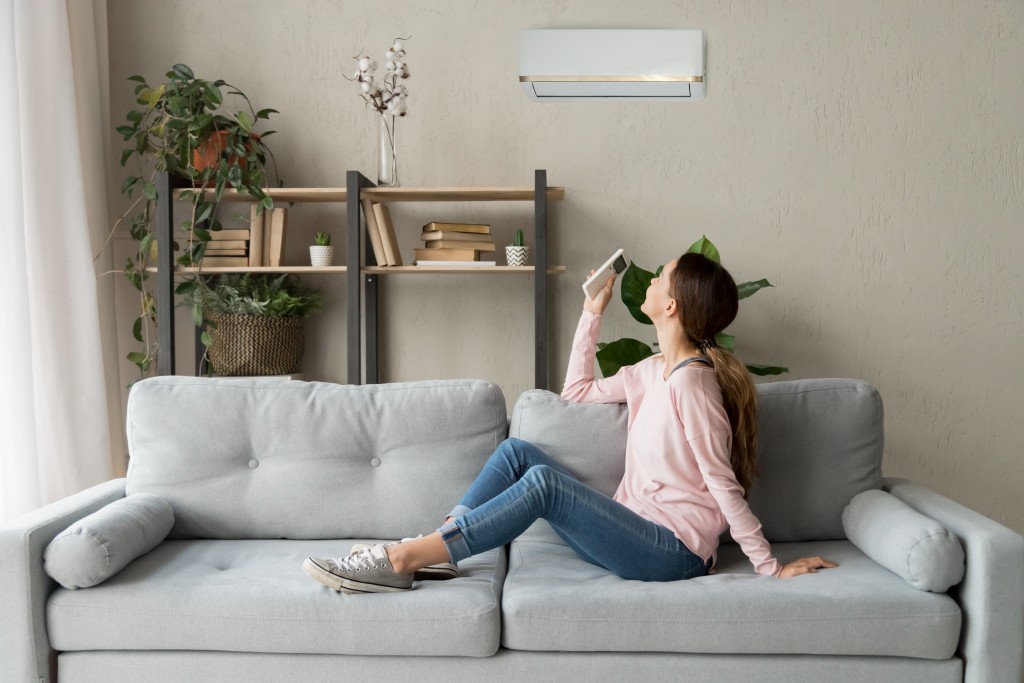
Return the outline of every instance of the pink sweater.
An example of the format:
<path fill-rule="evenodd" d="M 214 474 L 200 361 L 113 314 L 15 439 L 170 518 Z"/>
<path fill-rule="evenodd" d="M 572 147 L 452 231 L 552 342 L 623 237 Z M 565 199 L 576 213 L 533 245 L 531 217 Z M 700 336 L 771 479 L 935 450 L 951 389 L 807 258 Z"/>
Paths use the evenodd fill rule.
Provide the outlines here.
<path fill-rule="evenodd" d="M 611 378 L 594 379 L 595 346 L 602 318 L 584 310 L 575 334 L 562 397 L 572 401 L 598 403 L 626 402 L 628 410 L 628 428 L 624 476 L 613 498 L 645 518 L 671 530 L 689 549 L 706 560 L 716 554 L 719 536 L 727 527 L 759 574 L 777 576 L 782 569 L 761 532 L 761 524 L 749 509 L 730 463 L 732 432 L 714 369 L 696 362 L 677 370 L 665 381 L 665 361 L 660 354 L 623 368 Z"/>

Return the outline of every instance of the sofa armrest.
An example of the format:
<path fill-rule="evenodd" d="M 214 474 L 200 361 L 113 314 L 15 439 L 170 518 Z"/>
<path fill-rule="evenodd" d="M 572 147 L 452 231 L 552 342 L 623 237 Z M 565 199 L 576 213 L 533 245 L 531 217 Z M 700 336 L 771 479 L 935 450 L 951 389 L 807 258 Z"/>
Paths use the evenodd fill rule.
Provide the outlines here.
<path fill-rule="evenodd" d="M 45 621 L 45 603 L 56 584 L 43 570 L 43 553 L 48 544 L 66 527 L 124 496 L 126 480 L 122 478 L 103 483 L 32 512 L 0 527 L 0 614 L 4 615 L 0 625 L 0 681 L 53 681 L 50 659 L 51 651 L 48 640 Z"/>
<path fill-rule="evenodd" d="M 966 555 L 966 570 L 963 582 L 950 592 L 959 604 L 963 615 L 963 624 L 958 652 L 964 661 L 964 683 L 1008 681 L 1019 682 L 1024 674 L 1024 658 L 1020 644 L 1024 638 L 1024 537 L 988 518 L 926 488 L 904 479 L 884 479 L 883 488 L 915 509 L 942 524 L 960 539 Z"/>

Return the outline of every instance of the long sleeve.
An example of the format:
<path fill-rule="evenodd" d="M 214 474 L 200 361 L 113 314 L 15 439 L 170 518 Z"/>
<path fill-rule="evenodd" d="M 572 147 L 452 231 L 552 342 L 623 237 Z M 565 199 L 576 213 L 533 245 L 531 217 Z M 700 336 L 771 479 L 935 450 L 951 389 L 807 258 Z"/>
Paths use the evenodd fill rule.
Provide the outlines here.
<path fill-rule="evenodd" d="M 612 378 L 594 379 L 594 368 L 596 349 L 596 340 L 600 331 L 601 316 L 583 310 L 573 341 L 564 387 L 561 396 L 565 399 L 577 402 L 600 403 L 618 403 L 626 401 L 624 374 L 625 368 L 620 369 Z"/>
<path fill-rule="evenodd" d="M 762 526 L 743 497 L 743 491 L 736 478 L 730 462 L 731 435 L 719 432 L 707 432 L 688 441 L 709 492 L 719 507 L 729 526 L 731 535 L 750 560 L 759 575 L 779 576 L 781 565 L 772 555 L 770 546 L 761 531 Z"/>

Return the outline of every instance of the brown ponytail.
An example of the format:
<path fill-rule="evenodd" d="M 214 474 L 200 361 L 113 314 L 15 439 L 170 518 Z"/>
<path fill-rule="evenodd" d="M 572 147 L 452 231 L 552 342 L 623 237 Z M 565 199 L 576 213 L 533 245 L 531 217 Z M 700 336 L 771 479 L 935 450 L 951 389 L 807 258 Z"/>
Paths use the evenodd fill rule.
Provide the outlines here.
<path fill-rule="evenodd" d="M 715 374 L 723 395 L 723 402 L 732 428 L 733 438 L 731 464 L 746 497 L 757 474 L 756 450 L 758 421 L 758 406 L 755 386 L 744 364 L 732 353 L 713 344 L 715 335 L 725 329 L 734 319 L 738 310 L 738 290 L 732 277 L 721 265 L 700 254 L 685 254 L 679 258 L 674 274 L 672 290 L 680 312 L 684 335 L 714 364 Z"/>

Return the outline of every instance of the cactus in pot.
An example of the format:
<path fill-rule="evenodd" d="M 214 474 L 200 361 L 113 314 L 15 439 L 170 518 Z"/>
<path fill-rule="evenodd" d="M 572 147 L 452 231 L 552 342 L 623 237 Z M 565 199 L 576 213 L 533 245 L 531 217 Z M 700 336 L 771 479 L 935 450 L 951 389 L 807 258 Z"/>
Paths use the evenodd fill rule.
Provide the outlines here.
<path fill-rule="evenodd" d="M 506 246 L 506 258 L 509 266 L 527 266 L 529 248 L 524 243 L 524 237 L 522 229 L 517 229 L 514 234 L 512 245 Z"/>

